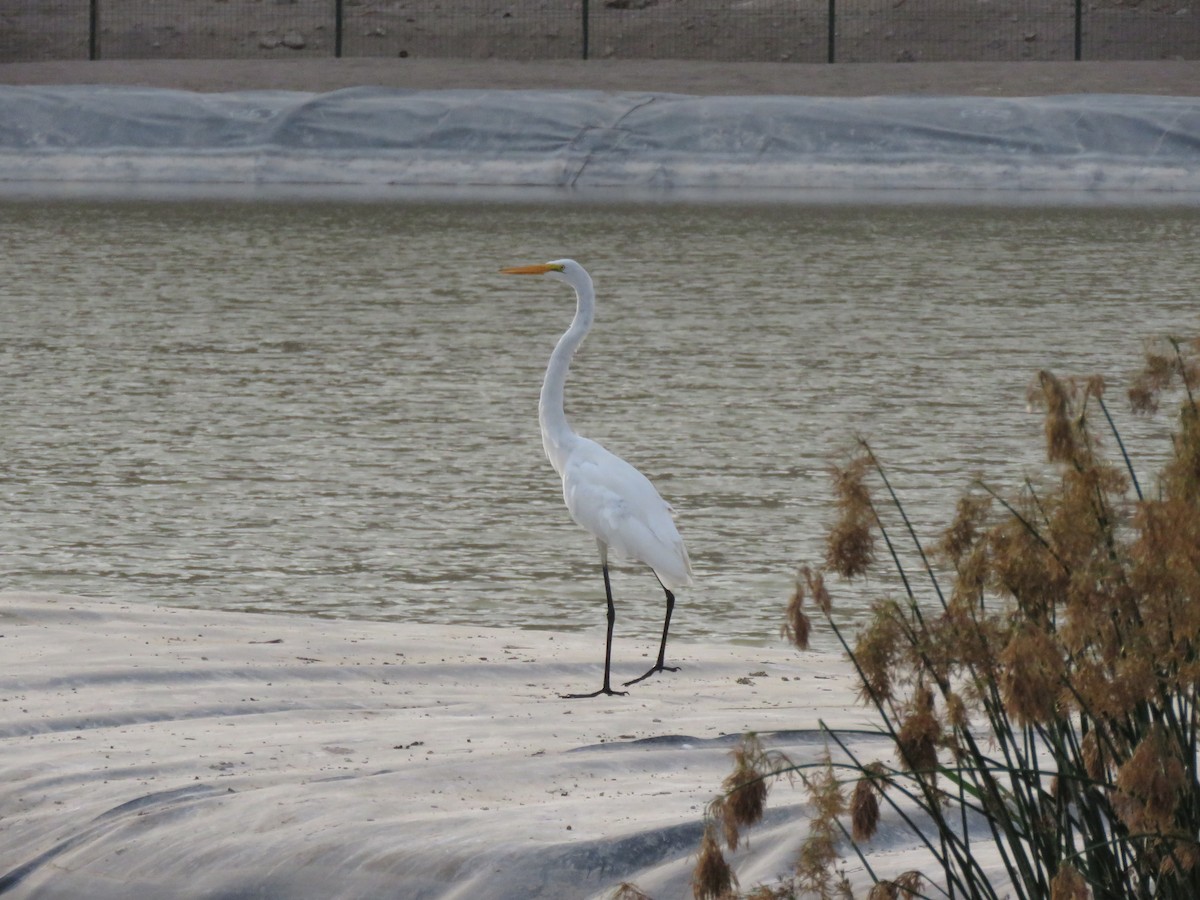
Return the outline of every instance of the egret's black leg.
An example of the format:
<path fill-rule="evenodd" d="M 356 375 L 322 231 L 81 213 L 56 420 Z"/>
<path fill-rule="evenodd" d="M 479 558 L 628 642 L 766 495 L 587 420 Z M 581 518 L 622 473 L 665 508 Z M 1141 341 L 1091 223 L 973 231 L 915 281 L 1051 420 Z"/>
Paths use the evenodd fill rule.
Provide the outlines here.
<path fill-rule="evenodd" d="M 679 667 L 665 666 L 665 651 L 667 643 L 668 633 L 675 600 L 673 593 L 663 586 L 667 601 L 665 621 L 658 655 L 656 664 L 640 677 L 624 683 L 624 686 L 630 686 L 643 680 L 660 671 L 679 671 Z"/>
<path fill-rule="evenodd" d="M 612 641 L 615 619 L 615 608 L 612 596 L 608 565 L 605 561 L 602 566 L 607 602 L 607 628 L 604 675 L 602 688 L 594 692 L 581 694 L 571 694 L 561 695 L 565 699 L 592 698 L 601 694 L 610 695 L 623 695 L 627 692 L 615 691 L 610 687 L 610 672 Z"/>

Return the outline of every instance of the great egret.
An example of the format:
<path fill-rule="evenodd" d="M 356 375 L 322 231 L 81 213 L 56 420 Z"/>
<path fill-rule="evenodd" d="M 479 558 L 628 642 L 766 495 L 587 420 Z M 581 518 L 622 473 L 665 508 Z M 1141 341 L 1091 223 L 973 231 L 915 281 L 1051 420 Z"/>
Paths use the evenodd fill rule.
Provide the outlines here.
<path fill-rule="evenodd" d="M 593 535 L 598 546 L 607 600 L 607 629 L 603 686 L 593 693 L 564 695 L 570 699 L 623 693 L 610 687 L 610 665 L 615 614 L 607 556 L 611 549 L 617 557 L 633 559 L 647 564 L 654 572 L 666 595 L 666 613 L 657 661 L 644 675 L 623 684 L 627 687 L 664 670 L 679 671 L 665 664 L 665 650 L 675 599 L 673 590 L 692 584 L 690 559 L 672 517 L 672 510 L 643 473 L 596 442 L 581 436 L 571 429 L 564 411 L 564 387 L 572 357 L 590 330 L 594 318 L 595 294 L 591 277 L 581 265 L 568 258 L 542 264 L 503 268 L 501 273 L 516 275 L 544 275 L 573 287 L 577 302 L 574 318 L 551 354 L 540 395 L 539 415 L 544 451 L 554 469 L 562 477 L 564 501 L 574 521 Z"/>

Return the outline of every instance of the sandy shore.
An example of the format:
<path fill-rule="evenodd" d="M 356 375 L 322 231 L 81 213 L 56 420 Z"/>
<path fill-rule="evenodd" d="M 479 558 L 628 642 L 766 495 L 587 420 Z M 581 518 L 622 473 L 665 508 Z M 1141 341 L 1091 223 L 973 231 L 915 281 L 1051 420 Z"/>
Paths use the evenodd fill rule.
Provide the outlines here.
<path fill-rule="evenodd" d="M 646 90 L 705 95 L 789 94 L 821 96 L 926 95 L 1016 96 L 1086 93 L 1150 94 L 1200 96 L 1200 61 L 862 63 L 858 64 L 730 63 L 671 60 L 560 60 L 536 61 L 423 59 L 345 58 L 286 60 L 134 60 L 33 62 L 0 64 L 0 84 L 106 84 L 150 86 L 208 92 L 266 89 L 324 92 L 364 85 L 427 90 L 452 88 Z"/>

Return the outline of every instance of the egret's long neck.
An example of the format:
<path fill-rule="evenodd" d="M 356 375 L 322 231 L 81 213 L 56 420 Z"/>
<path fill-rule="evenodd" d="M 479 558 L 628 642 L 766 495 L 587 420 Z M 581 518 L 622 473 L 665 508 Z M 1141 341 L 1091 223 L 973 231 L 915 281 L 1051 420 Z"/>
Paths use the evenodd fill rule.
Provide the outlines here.
<path fill-rule="evenodd" d="M 578 437 L 570 427 L 564 410 L 564 388 L 572 357 L 585 338 L 593 323 L 595 299 L 593 285 L 585 274 L 583 280 L 575 287 L 577 298 L 576 313 L 569 327 L 559 340 L 550 358 L 540 395 L 539 418 L 545 452 L 555 470 L 561 474 L 563 464 L 572 444 Z"/>

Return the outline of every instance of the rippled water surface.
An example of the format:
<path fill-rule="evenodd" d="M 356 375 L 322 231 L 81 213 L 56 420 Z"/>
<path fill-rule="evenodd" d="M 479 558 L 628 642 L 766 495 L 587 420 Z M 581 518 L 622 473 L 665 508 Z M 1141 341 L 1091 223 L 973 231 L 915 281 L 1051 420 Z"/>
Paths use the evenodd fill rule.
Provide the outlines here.
<path fill-rule="evenodd" d="M 597 324 L 575 365 L 566 393 L 573 424 L 645 470 L 675 507 L 699 577 L 677 608 L 675 634 L 755 641 L 774 640 L 795 565 L 821 556 L 820 533 L 831 517 L 826 466 L 863 434 L 887 463 L 920 528 L 932 535 L 975 476 L 1007 488 L 1040 471 L 1040 420 L 1026 410 L 1025 389 L 1038 368 L 1107 377 L 1119 419 L 1146 475 L 1166 450 L 1165 422 L 1132 419 L 1118 399 L 1148 336 L 1199 331 L 1200 213 L 1194 210 L 678 207 L 57 202 L 0 205 L 0 587 L 128 597 L 190 606 L 557 629 L 600 626 L 604 595 L 593 541 L 567 518 L 556 477 L 542 456 L 535 409 L 544 362 L 574 310 L 569 288 L 549 281 L 498 276 L 499 266 L 573 255 L 592 270 L 599 296 Z M 655 643 L 662 597 L 648 569 L 625 567 L 614 577 L 622 641 Z"/>

